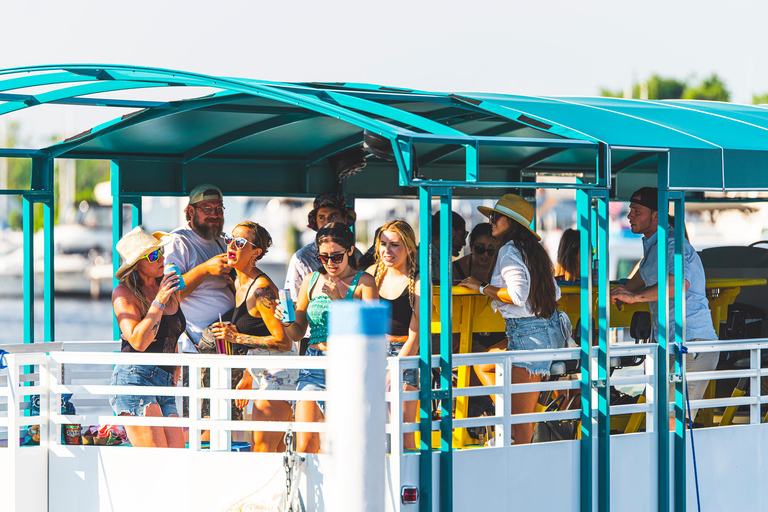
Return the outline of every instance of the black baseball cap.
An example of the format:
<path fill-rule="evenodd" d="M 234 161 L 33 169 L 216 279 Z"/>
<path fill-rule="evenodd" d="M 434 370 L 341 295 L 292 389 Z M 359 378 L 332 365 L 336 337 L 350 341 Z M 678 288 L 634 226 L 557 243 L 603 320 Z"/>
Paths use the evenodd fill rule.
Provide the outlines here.
<path fill-rule="evenodd" d="M 634 192 L 631 196 L 630 202 L 644 206 L 654 211 L 658 211 L 658 189 L 655 187 L 643 187 Z"/>

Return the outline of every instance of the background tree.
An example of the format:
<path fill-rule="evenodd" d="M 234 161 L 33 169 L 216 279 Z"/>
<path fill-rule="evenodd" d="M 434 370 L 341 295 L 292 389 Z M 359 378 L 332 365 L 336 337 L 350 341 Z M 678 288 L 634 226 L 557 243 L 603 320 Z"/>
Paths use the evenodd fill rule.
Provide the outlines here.
<path fill-rule="evenodd" d="M 686 87 L 683 97 L 685 99 L 692 99 L 718 101 L 726 102 L 730 101 L 730 94 L 723 80 L 717 74 L 713 73 L 708 77 L 703 80 L 700 84 L 695 87 Z"/>
<path fill-rule="evenodd" d="M 717 74 L 714 73 L 697 84 L 691 84 L 689 80 L 682 80 L 653 74 L 646 81 L 637 82 L 632 85 L 632 99 L 646 98 L 650 100 L 677 99 L 695 99 L 721 101 L 730 101 L 730 93 L 725 83 Z M 614 97 L 624 97 L 623 91 L 619 91 L 601 88 L 600 92 L 601 96 Z"/>

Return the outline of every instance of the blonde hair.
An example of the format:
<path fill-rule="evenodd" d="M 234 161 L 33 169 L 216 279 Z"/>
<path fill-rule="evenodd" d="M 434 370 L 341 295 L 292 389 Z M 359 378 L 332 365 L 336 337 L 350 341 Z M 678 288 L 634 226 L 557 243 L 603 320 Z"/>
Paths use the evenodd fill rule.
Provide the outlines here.
<path fill-rule="evenodd" d="M 415 278 L 417 271 L 416 263 L 417 257 L 417 246 L 414 232 L 411 226 L 403 220 L 395 220 L 387 223 L 379 228 L 379 235 L 376 239 L 375 262 L 376 267 L 375 274 L 375 283 L 378 290 L 384 276 L 387 271 L 387 267 L 381 259 L 380 252 L 380 245 L 381 233 L 388 231 L 398 234 L 401 238 L 406 249 L 406 269 L 409 280 L 408 288 L 410 305 L 412 309 L 415 307 Z"/>
<path fill-rule="evenodd" d="M 140 278 L 139 279 L 137 268 L 140 260 L 129 268 L 119 282 L 128 288 L 135 297 L 139 300 L 141 313 L 142 318 L 146 315 L 155 297 L 149 298 Z M 159 276 L 156 280 L 158 284 L 163 280 Z M 176 300 L 174 294 L 169 301 L 170 302 Z"/>

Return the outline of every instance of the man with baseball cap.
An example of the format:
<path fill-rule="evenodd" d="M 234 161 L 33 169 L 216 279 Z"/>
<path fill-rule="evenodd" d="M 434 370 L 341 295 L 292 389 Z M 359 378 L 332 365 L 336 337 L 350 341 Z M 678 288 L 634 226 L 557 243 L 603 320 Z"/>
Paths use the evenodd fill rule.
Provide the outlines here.
<path fill-rule="evenodd" d="M 628 216 L 632 233 L 643 235 L 644 256 L 635 275 L 624 285 L 618 286 L 611 291 L 611 301 L 619 307 L 624 303 L 648 302 L 654 328 L 654 338 L 658 339 L 658 275 L 657 271 L 658 211 L 658 189 L 651 187 L 643 187 L 632 194 Z M 705 287 L 706 282 L 703 266 L 697 252 L 684 237 L 685 313 L 685 342 L 718 340 L 713 324 Z M 710 353 L 685 354 L 685 372 L 714 370 L 719 358 L 719 353 Z M 674 230 L 670 226 L 667 254 L 669 272 L 670 314 L 669 340 L 673 340 L 674 332 L 674 302 L 672 296 L 674 292 Z M 688 384 L 688 392 L 690 400 L 697 400 L 703 397 L 708 381 L 696 381 Z M 697 411 L 692 409 L 691 414 L 693 420 Z"/>
<path fill-rule="evenodd" d="M 210 324 L 234 306 L 234 292 L 230 275 L 231 269 L 227 263 L 226 246 L 221 236 L 224 222 L 223 196 L 219 188 L 210 184 L 200 184 L 191 191 L 185 213 L 187 224 L 172 231 L 172 241 L 166 251 L 165 258 L 167 262 L 176 264 L 182 273 L 186 287 L 180 291 L 182 309 L 187 320 L 187 334 L 195 344 L 199 343 L 203 330 Z"/>

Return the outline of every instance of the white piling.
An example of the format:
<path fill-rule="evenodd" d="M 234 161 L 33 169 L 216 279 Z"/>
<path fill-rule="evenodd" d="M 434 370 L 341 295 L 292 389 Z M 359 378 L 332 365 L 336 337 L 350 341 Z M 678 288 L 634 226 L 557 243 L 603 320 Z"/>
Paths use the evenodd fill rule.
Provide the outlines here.
<path fill-rule="evenodd" d="M 389 304 L 339 300 L 332 303 L 329 320 L 329 331 L 327 384 L 328 400 L 326 404 L 328 429 L 324 439 L 323 452 L 331 455 L 326 510 L 337 511 L 384 512 L 385 503 L 385 431 L 386 415 L 385 392 L 386 362 L 386 330 L 390 320 Z"/>

